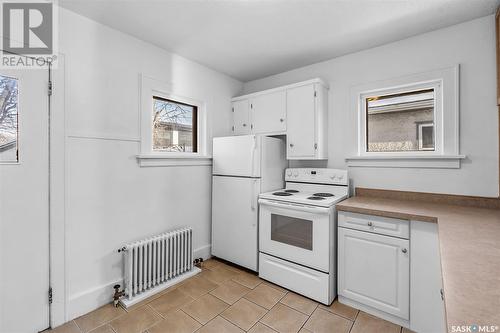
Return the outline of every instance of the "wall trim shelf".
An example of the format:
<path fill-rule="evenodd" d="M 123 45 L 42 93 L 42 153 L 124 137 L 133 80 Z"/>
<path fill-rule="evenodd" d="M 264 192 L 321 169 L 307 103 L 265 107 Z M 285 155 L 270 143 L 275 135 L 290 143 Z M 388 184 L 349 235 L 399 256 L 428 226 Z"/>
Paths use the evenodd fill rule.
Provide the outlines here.
<path fill-rule="evenodd" d="M 397 168 L 431 168 L 452 169 L 456 169 L 460 168 L 460 162 L 466 158 L 466 155 L 403 155 L 399 156 L 391 155 L 384 156 L 378 155 L 376 156 L 353 156 L 345 159 L 349 167 L 374 167 Z"/>

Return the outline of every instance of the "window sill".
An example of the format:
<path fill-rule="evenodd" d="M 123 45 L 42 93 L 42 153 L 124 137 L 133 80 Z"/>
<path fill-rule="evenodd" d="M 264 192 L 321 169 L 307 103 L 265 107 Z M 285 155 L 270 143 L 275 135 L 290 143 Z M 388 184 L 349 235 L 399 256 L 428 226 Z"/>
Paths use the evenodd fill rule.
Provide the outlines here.
<path fill-rule="evenodd" d="M 346 158 L 347 165 L 350 167 L 372 167 L 395 168 L 429 168 L 452 169 L 458 169 L 462 160 L 467 157 L 464 155 L 404 155 L 400 156 L 392 155 L 378 155 L 374 156 L 354 156 Z"/>
<path fill-rule="evenodd" d="M 136 156 L 139 164 L 142 167 L 150 167 L 173 166 L 212 166 L 212 158 L 209 156 L 194 154 L 178 154 L 174 153 L 170 154 L 156 153 L 152 153 L 148 154 L 140 154 Z"/>

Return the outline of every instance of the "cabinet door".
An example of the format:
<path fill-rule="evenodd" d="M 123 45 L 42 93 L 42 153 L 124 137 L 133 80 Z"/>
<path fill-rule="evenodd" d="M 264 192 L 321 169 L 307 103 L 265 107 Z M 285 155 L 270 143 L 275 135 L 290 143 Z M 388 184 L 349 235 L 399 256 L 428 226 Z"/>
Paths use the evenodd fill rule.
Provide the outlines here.
<path fill-rule="evenodd" d="M 315 154 L 315 107 L 314 84 L 307 85 L 293 88 L 287 90 L 287 156 L 289 159 L 314 158 Z"/>
<path fill-rule="evenodd" d="M 250 100 L 251 106 L 251 120 L 253 133 L 269 133 L 284 132 L 286 129 L 286 91 L 280 91 L 256 96 Z"/>
<path fill-rule="evenodd" d="M 233 133 L 237 135 L 246 134 L 250 134 L 249 107 L 249 101 L 247 100 L 234 101 L 232 105 L 233 117 Z"/>
<path fill-rule="evenodd" d="M 380 235 L 343 228 L 339 228 L 338 239 L 339 251 L 338 256 L 339 294 L 350 299 L 404 319 L 409 319 L 409 240 Z"/>

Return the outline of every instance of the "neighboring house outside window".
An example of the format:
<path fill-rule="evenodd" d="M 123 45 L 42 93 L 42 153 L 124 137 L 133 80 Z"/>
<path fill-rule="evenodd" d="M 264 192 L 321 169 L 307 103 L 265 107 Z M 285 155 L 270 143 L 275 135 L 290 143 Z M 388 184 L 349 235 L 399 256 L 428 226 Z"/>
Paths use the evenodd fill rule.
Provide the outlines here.
<path fill-rule="evenodd" d="M 0 162 L 18 162 L 18 79 L 0 75 Z"/>

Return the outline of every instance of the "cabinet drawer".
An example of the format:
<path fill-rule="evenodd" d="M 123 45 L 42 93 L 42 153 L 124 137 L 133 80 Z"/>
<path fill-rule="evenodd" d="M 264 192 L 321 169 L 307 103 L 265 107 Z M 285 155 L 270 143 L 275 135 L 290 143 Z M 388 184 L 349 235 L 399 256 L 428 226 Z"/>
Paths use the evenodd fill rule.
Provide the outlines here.
<path fill-rule="evenodd" d="M 385 235 L 409 239 L 409 221 L 405 220 L 361 214 L 348 212 L 338 212 L 338 225 L 342 227 L 375 233 Z"/>

